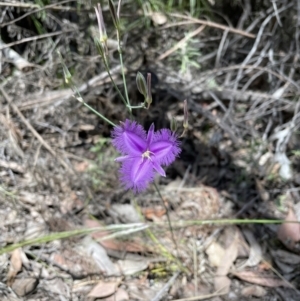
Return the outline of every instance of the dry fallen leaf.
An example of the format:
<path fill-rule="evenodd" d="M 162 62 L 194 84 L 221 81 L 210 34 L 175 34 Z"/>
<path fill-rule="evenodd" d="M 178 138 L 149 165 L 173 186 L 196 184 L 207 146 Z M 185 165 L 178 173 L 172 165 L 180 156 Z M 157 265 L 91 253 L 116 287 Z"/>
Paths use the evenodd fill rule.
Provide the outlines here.
<path fill-rule="evenodd" d="M 107 231 L 97 231 L 99 232 L 94 232 L 90 235 L 97 241 L 100 241 L 99 243 L 105 248 L 107 249 L 126 252 L 137 252 L 141 253 L 150 252 L 155 252 L 155 250 L 151 250 L 150 248 L 145 246 L 145 244 L 140 243 L 138 237 L 133 237 L 132 240 L 134 241 L 122 241 L 114 239 L 115 238 L 108 239 L 101 241 L 101 238 L 102 238 L 110 234 L 112 234 Z M 94 220 L 87 219 L 85 222 L 86 227 L 92 228 L 101 227 L 102 225 L 98 222 Z"/>
<path fill-rule="evenodd" d="M 297 255 L 287 251 L 281 250 L 270 250 L 270 252 L 273 258 L 274 263 L 276 263 L 276 265 L 284 275 L 290 274 L 291 273 L 296 269 L 297 269 L 300 263 L 300 256 Z"/>
<path fill-rule="evenodd" d="M 92 289 L 88 295 L 88 297 L 101 298 L 107 297 L 110 296 L 115 293 L 118 286 L 118 282 L 109 282 L 99 281 L 99 283 Z"/>
<path fill-rule="evenodd" d="M 149 263 L 148 260 L 145 259 L 144 261 L 140 260 L 141 261 L 129 260 L 119 260 L 118 263 L 117 262 L 119 268 L 122 275 L 132 275 L 136 273 L 140 272 L 146 269 L 147 269 Z"/>
<path fill-rule="evenodd" d="M 282 287 L 280 286 L 287 287 L 291 287 L 291 285 L 287 282 L 280 279 L 278 277 L 270 276 L 270 274 L 265 274 L 265 275 L 260 271 L 242 271 L 238 272 L 231 272 L 232 274 L 240 279 L 245 281 L 263 286 L 270 287 Z"/>
<path fill-rule="evenodd" d="M 114 264 L 110 259 L 102 245 L 101 245 L 92 239 L 91 237 L 87 236 L 82 241 L 82 247 L 85 253 L 92 258 L 100 269 L 104 273 L 109 276 L 114 275 L 119 275 L 119 272 Z"/>
<path fill-rule="evenodd" d="M 263 287 L 256 285 L 251 285 L 251 286 L 243 288 L 241 292 L 242 295 L 248 297 L 252 296 L 255 297 L 264 297 L 267 293 L 267 292 Z"/>
<path fill-rule="evenodd" d="M 149 207 L 147 208 L 142 208 L 142 213 L 145 217 L 146 219 L 156 221 L 164 215 L 165 215 L 166 211 L 165 209 L 158 207 L 151 208 Z"/>
<path fill-rule="evenodd" d="M 129 300 L 129 296 L 127 292 L 123 289 L 122 288 L 118 288 L 118 289 L 115 294 L 109 297 L 102 301 L 125 301 Z"/>
<path fill-rule="evenodd" d="M 250 267 L 257 266 L 260 262 L 262 258 L 262 251 L 261 247 L 258 243 L 256 239 L 251 231 L 247 229 L 243 229 L 243 233 L 245 236 L 250 245 L 249 257 L 245 263 L 244 262 L 243 267 Z M 240 269 L 242 269 L 241 266 Z"/>
<path fill-rule="evenodd" d="M 55 294 L 61 298 L 57 298 L 61 301 L 65 301 L 70 300 L 70 290 L 66 282 L 62 279 L 57 277 L 57 278 L 52 279 L 47 282 L 48 287 L 51 287 L 51 291 L 54 296 Z"/>
<path fill-rule="evenodd" d="M 19 248 L 12 252 L 10 260 L 10 267 L 7 276 L 7 280 L 8 286 L 11 286 L 14 280 L 16 275 L 19 273 L 22 268 L 22 262 L 21 253 L 21 249 Z"/>
<path fill-rule="evenodd" d="M 231 280 L 226 276 L 228 273 L 232 265 L 236 259 L 238 254 L 238 233 L 235 227 L 233 233 L 231 232 L 233 231 L 227 231 L 227 235 L 232 237 L 230 239 L 232 242 L 226 250 L 222 259 L 221 264 L 218 268 L 216 272 L 216 275 L 214 281 L 214 287 L 216 291 L 224 293 L 228 293 L 230 288 Z M 229 240 L 229 236 L 225 239 Z"/>
<path fill-rule="evenodd" d="M 298 223 L 291 223 L 291 221 L 297 221 L 297 218 L 293 209 L 291 207 L 285 219 L 286 223 L 281 224 L 278 230 L 278 239 L 289 249 L 293 251 L 297 251 L 297 247 L 296 244 L 300 242 L 300 224 Z"/>
<path fill-rule="evenodd" d="M 65 259 L 61 254 L 57 253 L 53 253 L 51 257 L 52 257 L 53 262 L 63 267 L 67 267 L 67 263 Z"/>
<path fill-rule="evenodd" d="M 286 264 L 282 262 L 275 257 L 274 259 L 274 263 L 275 263 L 277 267 L 283 275 L 286 275 L 291 273 L 298 267 L 296 266 L 291 265 L 287 264 Z"/>
<path fill-rule="evenodd" d="M 219 242 L 213 241 L 208 247 L 205 252 L 208 256 L 208 259 L 211 265 L 215 267 L 219 267 L 222 262 L 222 258 L 223 260 L 225 252 L 224 248 L 218 243 Z"/>
<path fill-rule="evenodd" d="M 111 209 L 116 216 L 124 223 L 138 223 L 140 222 L 140 218 L 139 214 L 134 206 L 130 204 L 113 204 L 112 206 L 111 204 Z"/>
<path fill-rule="evenodd" d="M 266 261 L 264 261 L 260 263 L 259 266 L 259 270 L 261 270 L 268 271 L 272 269 L 272 264 Z"/>
<path fill-rule="evenodd" d="M 70 246 L 66 245 L 55 253 L 53 252 L 50 256 L 50 260 L 52 263 L 57 265 L 64 269 L 66 269 L 70 274 L 77 275 L 77 277 L 86 275 L 91 274 L 100 274 L 102 270 L 100 268 L 96 263 L 93 256 L 89 254 L 87 257 L 87 250 L 78 243 L 74 248 L 74 245 Z"/>
<path fill-rule="evenodd" d="M 295 267 L 299 266 L 300 264 L 300 256 L 287 251 L 281 250 L 271 250 L 271 253 L 273 257 L 278 259 L 279 260 L 283 262 L 294 266 Z"/>

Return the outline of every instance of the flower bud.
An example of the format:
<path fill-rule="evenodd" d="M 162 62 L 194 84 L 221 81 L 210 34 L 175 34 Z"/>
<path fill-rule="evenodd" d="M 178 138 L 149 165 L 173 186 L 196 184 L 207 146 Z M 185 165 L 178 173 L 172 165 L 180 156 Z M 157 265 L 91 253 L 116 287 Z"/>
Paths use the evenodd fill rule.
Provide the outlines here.
<path fill-rule="evenodd" d="M 113 1 L 114 0 L 109 0 L 109 7 L 110 11 L 113 21 L 115 27 L 118 31 L 120 28 L 119 23 L 119 19 L 117 14 L 115 8 Z"/>
<path fill-rule="evenodd" d="M 107 47 L 107 35 L 105 26 L 103 16 L 101 6 L 99 2 L 97 7 L 95 7 L 95 10 L 97 18 L 99 31 L 100 37 L 100 42 L 104 45 L 106 54 L 108 52 Z"/>
<path fill-rule="evenodd" d="M 178 128 L 177 120 L 172 116 L 170 124 L 170 127 L 171 131 L 176 132 Z"/>
<path fill-rule="evenodd" d="M 136 81 L 137 87 L 140 93 L 146 98 L 147 92 L 147 88 L 146 81 L 143 75 L 141 74 L 143 73 L 138 72 L 136 77 Z"/>
<path fill-rule="evenodd" d="M 148 107 L 148 110 L 152 102 L 152 98 L 151 85 L 151 73 L 147 73 L 147 91 L 146 98 L 145 100 L 148 105 L 147 109 Z"/>
<path fill-rule="evenodd" d="M 184 117 L 183 126 L 185 130 L 188 128 L 188 110 L 187 105 L 187 101 L 185 98 L 184 103 Z"/>

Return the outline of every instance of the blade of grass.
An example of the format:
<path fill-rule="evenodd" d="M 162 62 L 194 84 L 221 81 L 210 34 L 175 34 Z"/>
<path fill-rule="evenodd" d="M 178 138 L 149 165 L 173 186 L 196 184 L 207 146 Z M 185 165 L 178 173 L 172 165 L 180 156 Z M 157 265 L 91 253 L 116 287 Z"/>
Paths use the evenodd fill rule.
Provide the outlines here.
<path fill-rule="evenodd" d="M 13 244 L 0 249 L 0 255 L 10 252 L 18 248 L 22 248 L 23 247 L 37 244 L 41 244 L 49 242 L 56 240 L 70 238 L 76 236 L 87 234 L 97 231 L 106 231 L 121 230 L 113 234 L 111 234 L 100 239 L 100 241 L 114 237 L 127 235 L 132 233 L 146 229 L 148 226 L 142 223 L 137 223 L 135 224 L 119 225 L 115 225 L 103 227 L 87 228 L 55 233 L 52 233 L 44 236 L 22 241 L 18 243 Z"/>

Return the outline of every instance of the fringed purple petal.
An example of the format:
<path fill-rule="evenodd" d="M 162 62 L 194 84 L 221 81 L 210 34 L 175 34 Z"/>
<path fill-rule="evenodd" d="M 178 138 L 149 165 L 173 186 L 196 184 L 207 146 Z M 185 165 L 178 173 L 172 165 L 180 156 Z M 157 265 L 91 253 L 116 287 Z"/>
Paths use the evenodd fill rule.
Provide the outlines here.
<path fill-rule="evenodd" d="M 121 156 L 116 158 L 114 161 L 118 162 L 122 162 L 132 159 L 136 158 L 140 158 L 140 156 L 136 157 L 138 156 L 134 156 L 126 155 L 125 156 Z"/>
<path fill-rule="evenodd" d="M 151 145 L 152 142 L 155 135 L 154 130 L 154 124 L 152 123 L 148 131 L 147 136 L 147 146 Z"/>
<path fill-rule="evenodd" d="M 114 127 L 112 134 L 113 140 L 112 138 L 112 143 L 116 148 L 120 152 L 124 155 L 128 154 L 136 156 L 141 154 L 145 150 L 147 146 L 146 141 L 146 133 L 142 126 L 138 124 L 134 121 L 127 120 L 119 126 Z"/>
<path fill-rule="evenodd" d="M 151 125 L 147 134 L 143 127 L 134 121 L 127 120 L 119 126 L 115 127 L 112 132 L 112 143 L 122 155 L 114 160 L 122 163 L 120 171 L 120 180 L 127 189 L 131 189 L 136 193 L 145 190 L 151 181 L 153 181 L 155 172 L 159 173 L 162 176 L 166 176 L 165 172 L 161 165 L 168 165 L 172 163 L 179 154 L 181 150 L 179 146 L 180 144 L 177 135 L 168 129 L 163 129 L 157 132 L 154 132 L 154 124 Z"/>
<path fill-rule="evenodd" d="M 157 132 L 156 132 L 154 140 L 150 146 L 150 152 L 154 154 L 153 158 L 152 156 L 152 160 L 153 160 L 160 164 L 166 165 L 170 165 L 176 158 L 180 153 L 181 151 L 180 146 L 179 148 L 180 143 L 177 136 L 171 131 L 168 129 L 163 129 Z"/>
<path fill-rule="evenodd" d="M 164 170 L 157 162 L 153 160 L 152 163 L 152 165 L 155 171 L 157 171 L 161 176 L 165 177 L 166 175 L 165 171 Z"/>
<path fill-rule="evenodd" d="M 135 193 L 140 192 L 146 189 L 150 182 L 153 181 L 154 173 L 152 162 L 149 160 L 140 158 L 130 159 L 131 160 L 124 161 L 120 171 L 121 176 L 120 177 L 121 181 L 127 189 L 133 189 Z"/>

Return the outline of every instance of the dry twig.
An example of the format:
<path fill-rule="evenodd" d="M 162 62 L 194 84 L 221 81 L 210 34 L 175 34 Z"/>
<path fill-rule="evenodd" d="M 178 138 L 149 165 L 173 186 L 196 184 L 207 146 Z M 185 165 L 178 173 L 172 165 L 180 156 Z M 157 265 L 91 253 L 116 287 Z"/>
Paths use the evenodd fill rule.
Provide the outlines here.
<path fill-rule="evenodd" d="M 5 50 L 3 49 L 9 48 L 16 45 L 22 44 L 22 43 L 34 41 L 42 39 L 47 38 L 54 36 L 61 35 L 69 32 L 73 32 L 77 30 L 75 29 L 69 29 L 71 30 L 59 31 L 51 33 L 44 34 L 36 36 L 25 38 L 18 41 L 13 42 L 5 45 L 5 46 L 0 47 L 0 50 Z"/>
<path fill-rule="evenodd" d="M 175 13 L 171 13 L 168 15 L 178 18 L 180 18 L 193 21 L 196 23 L 201 24 L 207 26 L 229 31 L 230 32 L 245 36 L 246 37 L 251 38 L 255 38 L 255 35 L 242 30 L 237 29 L 233 28 L 223 25 L 210 21 L 202 20 L 194 18 L 180 14 Z"/>
<path fill-rule="evenodd" d="M 52 4 L 42 7 L 39 6 L 35 4 L 24 3 L 18 2 L 12 2 L 8 3 L 4 2 L 0 2 L 0 6 L 6 6 L 28 8 L 37 8 L 37 9 L 24 14 L 18 18 L 14 19 L 11 21 L 4 23 L 0 24 L 0 28 L 5 26 L 10 25 L 16 22 L 21 20 L 26 17 L 32 14 L 37 13 L 43 11 L 47 9 L 58 9 L 63 10 L 61 9 L 68 10 L 74 9 L 74 8 L 58 6 L 58 3 Z M 59 4 L 61 5 L 66 3 L 75 2 L 77 1 L 75 0 L 64 0 L 66 1 L 61 1 Z"/>
<path fill-rule="evenodd" d="M 26 126 L 38 140 L 54 157 L 60 161 L 61 165 L 67 169 L 68 171 L 73 173 L 73 171 L 66 163 L 63 159 L 58 156 L 52 148 L 39 134 L 32 126 L 18 108 L 13 102 L 12 100 L 5 91 L 2 86 L 0 86 L 0 90 L 2 94 L 11 107 L 20 118 L 22 121 Z"/>
<path fill-rule="evenodd" d="M 158 57 L 158 61 L 162 60 L 174 52 L 178 49 L 185 43 L 190 39 L 195 36 L 202 32 L 205 28 L 206 26 L 202 25 L 204 26 L 201 26 L 197 29 L 191 33 L 186 35 L 187 36 L 182 39 L 175 45 L 170 49 Z"/>

